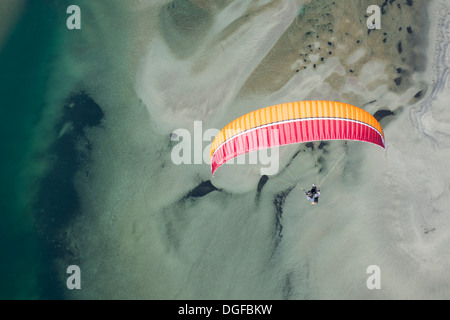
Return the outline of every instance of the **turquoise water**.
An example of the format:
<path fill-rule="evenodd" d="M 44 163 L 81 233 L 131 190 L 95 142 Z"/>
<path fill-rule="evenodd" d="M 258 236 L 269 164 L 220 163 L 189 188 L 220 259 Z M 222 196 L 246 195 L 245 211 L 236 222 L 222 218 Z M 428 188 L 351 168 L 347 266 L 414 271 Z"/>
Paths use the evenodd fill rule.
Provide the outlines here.
<path fill-rule="evenodd" d="M 49 292 L 45 284 L 48 267 L 43 249 L 35 230 L 32 214 L 27 208 L 27 201 L 30 195 L 26 194 L 26 186 L 30 179 L 23 173 L 30 164 L 28 159 L 32 148 L 32 139 L 37 125 L 41 120 L 44 107 L 44 97 L 48 90 L 47 83 L 50 72 L 50 61 L 58 49 L 57 30 L 54 25 L 64 23 L 64 12 L 57 8 L 53 1 L 29 1 L 22 15 L 0 53 L 0 85 L 1 153 L 0 190 L 1 196 L 0 249 L 1 258 L 0 265 L 0 299 L 31 299 L 55 297 L 56 293 Z"/>

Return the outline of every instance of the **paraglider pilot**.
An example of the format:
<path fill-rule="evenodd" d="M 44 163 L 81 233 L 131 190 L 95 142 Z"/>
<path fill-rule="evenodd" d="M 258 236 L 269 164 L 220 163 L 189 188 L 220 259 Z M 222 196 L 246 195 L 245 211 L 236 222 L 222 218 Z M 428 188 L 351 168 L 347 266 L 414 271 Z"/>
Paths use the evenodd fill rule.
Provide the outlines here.
<path fill-rule="evenodd" d="M 320 189 L 314 184 L 312 184 L 312 188 L 310 191 L 306 192 L 306 197 L 311 203 L 312 204 L 317 204 L 320 194 Z"/>

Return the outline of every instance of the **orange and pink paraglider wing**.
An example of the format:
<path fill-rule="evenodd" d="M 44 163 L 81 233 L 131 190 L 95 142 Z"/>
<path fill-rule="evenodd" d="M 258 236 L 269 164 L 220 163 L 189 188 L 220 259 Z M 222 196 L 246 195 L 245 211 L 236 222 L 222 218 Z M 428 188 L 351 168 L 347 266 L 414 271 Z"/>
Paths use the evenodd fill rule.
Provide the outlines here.
<path fill-rule="evenodd" d="M 345 103 L 330 101 L 302 101 L 280 104 L 260 109 L 244 115 L 231 122 L 221 130 L 212 143 L 210 155 L 212 174 L 223 164 L 236 156 L 257 150 L 290 144 L 313 141 L 334 140 L 354 140 L 372 143 L 385 148 L 384 135 L 381 126 L 373 116 L 364 110 Z"/>

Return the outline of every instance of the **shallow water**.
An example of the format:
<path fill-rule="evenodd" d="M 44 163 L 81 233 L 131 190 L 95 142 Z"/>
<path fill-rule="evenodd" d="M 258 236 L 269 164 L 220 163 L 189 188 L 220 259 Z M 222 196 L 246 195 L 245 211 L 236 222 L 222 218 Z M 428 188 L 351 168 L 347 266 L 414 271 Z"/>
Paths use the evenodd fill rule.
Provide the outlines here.
<path fill-rule="evenodd" d="M 0 235 L 0 241 L 2 256 L 0 267 L 1 278 L 0 297 L 4 299 L 34 299 L 42 296 L 45 283 L 54 279 L 46 272 L 51 264 L 44 245 L 37 234 L 32 213 L 29 209 L 30 198 L 33 185 L 33 177 L 30 172 L 35 164 L 35 159 L 31 151 L 36 140 L 42 137 L 37 130 L 39 124 L 43 119 L 47 91 L 49 90 L 46 79 L 50 76 L 51 70 L 50 65 L 52 57 L 58 50 L 58 38 L 53 25 L 59 20 L 55 14 L 55 7 L 44 3 L 30 2 L 25 7 L 21 17 L 12 29 L 8 39 L 0 52 L 0 98 L 2 126 L 2 150 L 1 165 L 3 169 L 1 181 L 2 205 L 2 219 Z M 44 296 L 55 297 L 55 293 L 50 289 Z"/>
<path fill-rule="evenodd" d="M 12 276 L 2 293 L 5 298 L 132 299 L 350 299 L 449 298 L 450 292 L 445 268 L 449 265 L 446 209 L 449 202 L 449 176 L 445 172 L 449 143 L 444 104 L 448 95 L 448 3 L 436 0 L 428 8 L 422 1 L 376 1 L 383 9 L 381 30 L 367 30 L 365 9 L 375 1 L 295 1 L 109 1 L 81 1 L 83 30 L 70 32 L 64 28 L 64 5 L 28 6 L 12 38 L 0 53 L 0 66 L 10 66 L 8 73 L 2 73 L 2 106 L 15 103 L 25 89 L 28 94 L 11 113 L 5 115 L 4 134 L 10 137 L 3 160 L 10 170 L 2 181 L 8 214 L 1 235 L 9 261 L 0 268 Z M 251 165 L 223 166 L 212 179 L 208 163 L 176 165 L 171 157 L 177 142 L 170 139 L 174 130 L 184 129 L 193 135 L 192 142 L 199 141 L 194 121 L 202 121 L 202 134 L 208 129 L 219 129 L 238 116 L 255 109 L 283 102 L 312 99 L 338 100 L 357 105 L 374 114 L 385 130 L 387 151 L 363 144 L 332 142 L 322 143 L 315 154 L 310 145 L 293 145 L 279 150 L 284 165 L 277 177 L 264 177 Z M 288 185 L 297 181 L 303 186 L 326 178 L 319 206 L 311 207 L 300 189 Z M 68 290 L 65 286 L 67 266 L 77 264 L 82 272 L 82 290 Z M 378 264 L 382 271 L 382 290 L 367 290 L 367 266 Z M 21 31 L 38 44 L 35 55 L 27 55 Z M 207 150 L 210 140 L 200 137 L 200 145 L 192 146 L 192 152 Z M 342 162 L 333 167 L 342 153 Z"/>

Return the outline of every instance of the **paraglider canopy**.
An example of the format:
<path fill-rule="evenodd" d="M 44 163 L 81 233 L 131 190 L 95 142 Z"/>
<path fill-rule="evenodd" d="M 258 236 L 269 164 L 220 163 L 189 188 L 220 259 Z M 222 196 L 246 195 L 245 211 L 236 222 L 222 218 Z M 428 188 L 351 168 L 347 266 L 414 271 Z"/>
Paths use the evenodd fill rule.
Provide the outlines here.
<path fill-rule="evenodd" d="M 240 155 L 257 150 L 296 143 L 326 140 L 354 140 L 372 143 L 385 148 L 385 140 L 383 130 L 377 120 L 368 112 L 352 105 L 340 102 L 318 100 L 320 101 L 305 101 L 285 103 L 263 108 L 246 114 L 234 120 L 224 127 L 215 138 L 211 146 L 210 156 L 212 175 L 222 165 L 229 160 Z"/>

